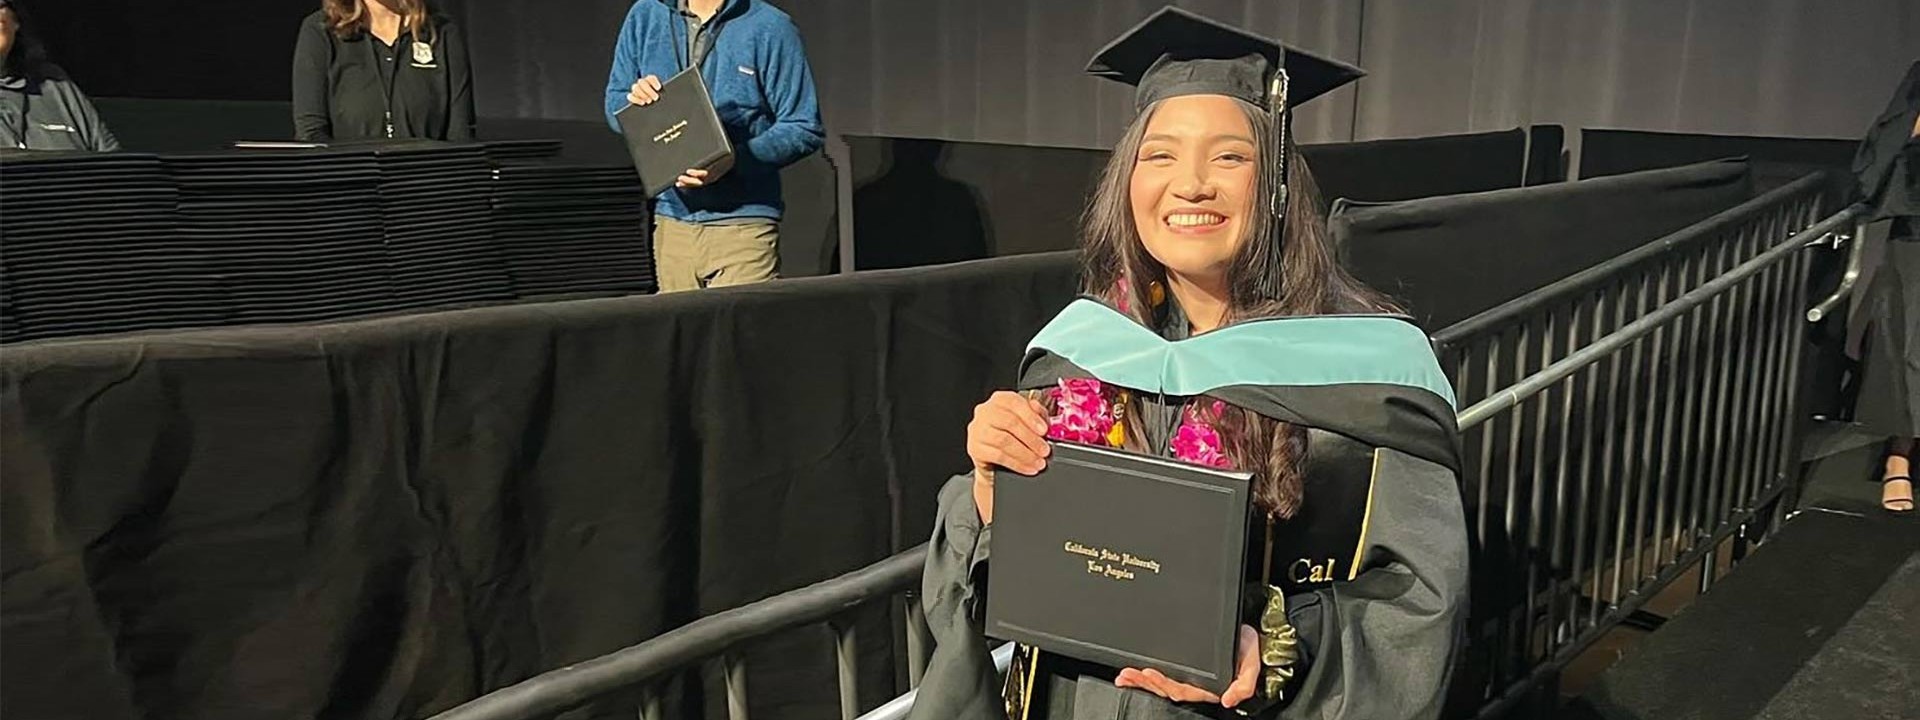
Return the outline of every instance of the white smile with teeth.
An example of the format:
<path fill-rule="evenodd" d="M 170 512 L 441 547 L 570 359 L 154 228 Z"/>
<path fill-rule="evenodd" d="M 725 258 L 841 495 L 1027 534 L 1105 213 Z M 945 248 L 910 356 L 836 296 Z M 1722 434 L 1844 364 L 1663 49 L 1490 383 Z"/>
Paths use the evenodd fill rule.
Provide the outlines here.
<path fill-rule="evenodd" d="M 1218 225 L 1225 222 L 1224 216 L 1211 213 L 1176 213 L 1168 216 L 1166 220 L 1168 225 L 1178 227 L 1192 227 Z"/>

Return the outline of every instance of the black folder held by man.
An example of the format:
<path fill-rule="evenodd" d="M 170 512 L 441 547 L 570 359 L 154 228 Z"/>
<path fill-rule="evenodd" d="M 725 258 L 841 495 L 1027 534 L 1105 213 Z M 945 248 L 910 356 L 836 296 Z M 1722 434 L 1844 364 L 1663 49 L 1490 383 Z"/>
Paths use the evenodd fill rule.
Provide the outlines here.
<path fill-rule="evenodd" d="M 710 172 L 706 179 L 709 183 L 732 168 L 733 148 L 720 122 L 710 95 L 697 68 L 690 68 L 670 78 L 661 86 L 658 99 L 647 105 L 630 105 L 616 114 L 632 158 L 648 196 L 653 197 L 673 188 L 678 177 L 692 168 Z"/>

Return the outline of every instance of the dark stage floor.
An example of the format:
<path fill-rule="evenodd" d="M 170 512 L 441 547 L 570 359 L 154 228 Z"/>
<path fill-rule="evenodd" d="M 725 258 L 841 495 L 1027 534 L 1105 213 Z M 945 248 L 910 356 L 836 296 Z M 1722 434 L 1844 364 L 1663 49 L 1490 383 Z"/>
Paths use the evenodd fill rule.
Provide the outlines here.
<path fill-rule="evenodd" d="M 1569 669 L 1567 686 L 1580 691 L 1560 717 L 1614 720 L 1875 720 L 1920 719 L 1920 521 L 1881 512 L 1874 477 L 1881 447 L 1840 427 L 1825 427 L 1809 438 L 1809 456 L 1817 456 L 1798 512 L 1780 530 L 1702 597 L 1676 599 L 1677 613 L 1659 631 L 1596 646 L 1595 652 L 1621 657 L 1602 671 L 1593 662 Z"/>

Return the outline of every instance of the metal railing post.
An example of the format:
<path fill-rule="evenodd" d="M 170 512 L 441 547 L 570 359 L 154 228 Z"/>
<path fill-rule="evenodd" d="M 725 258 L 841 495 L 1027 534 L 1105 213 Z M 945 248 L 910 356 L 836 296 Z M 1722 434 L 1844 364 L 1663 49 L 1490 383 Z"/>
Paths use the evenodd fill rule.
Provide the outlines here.
<path fill-rule="evenodd" d="M 737 654 L 730 654 L 722 659 L 725 682 L 725 694 L 729 720 L 750 720 L 747 697 L 747 685 L 746 668 L 744 658 Z"/>
<path fill-rule="evenodd" d="M 859 693 L 857 663 L 857 627 L 853 618 L 849 617 L 837 622 L 829 623 L 835 637 L 836 661 L 842 720 L 853 720 L 859 713 Z"/>

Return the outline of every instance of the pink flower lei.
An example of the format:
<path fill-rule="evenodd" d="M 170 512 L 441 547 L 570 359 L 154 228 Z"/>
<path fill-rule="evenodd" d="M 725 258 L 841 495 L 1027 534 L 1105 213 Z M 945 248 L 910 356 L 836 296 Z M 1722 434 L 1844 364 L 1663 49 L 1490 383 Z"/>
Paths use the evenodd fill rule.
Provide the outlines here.
<path fill-rule="evenodd" d="M 1107 388 L 1100 380 L 1086 378 L 1060 379 L 1056 387 L 1046 390 L 1054 401 L 1054 410 L 1048 418 L 1050 439 L 1114 447 L 1123 445 L 1126 434 L 1124 417 L 1125 391 Z M 1213 400 L 1206 405 L 1205 413 L 1191 403 L 1182 413 L 1182 420 L 1170 443 L 1174 457 L 1185 462 L 1216 468 L 1232 467 L 1213 420 L 1221 416 L 1225 407 L 1224 402 Z"/>
<path fill-rule="evenodd" d="M 1190 405 L 1183 413 L 1182 421 L 1171 442 L 1171 448 L 1175 457 L 1189 463 L 1218 468 L 1230 468 L 1231 464 L 1225 453 L 1221 439 L 1211 420 L 1220 417 L 1224 409 L 1224 402 L 1212 399 L 1204 418 L 1195 406 Z"/>

